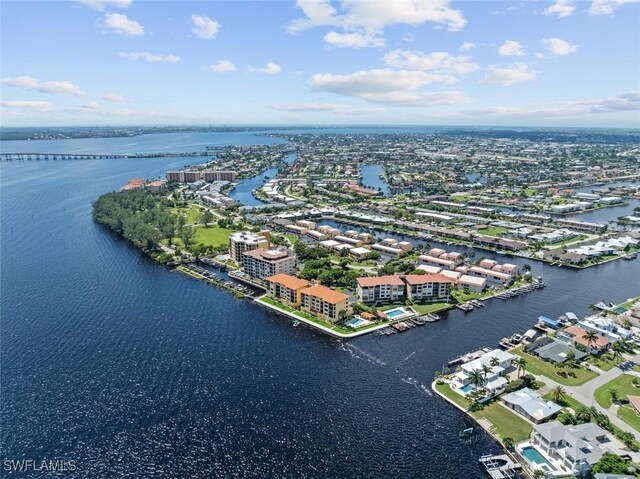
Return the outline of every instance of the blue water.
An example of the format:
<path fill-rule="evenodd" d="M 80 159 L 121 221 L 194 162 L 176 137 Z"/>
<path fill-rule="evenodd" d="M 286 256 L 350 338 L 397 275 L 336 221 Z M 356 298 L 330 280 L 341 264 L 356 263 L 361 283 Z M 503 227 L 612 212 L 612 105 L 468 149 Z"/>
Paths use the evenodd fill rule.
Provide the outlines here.
<path fill-rule="evenodd" d="M 465 393 L 467 393 L 473 390 L 475 388 L 471 385 L 466 385 L 462 387 L 461 386 L 460 390 Z"/>
<path fill-rule="evenodd" d="M 273 167 L 266 170 L 253 177 L 239 182 L 238 186 L 229 193 L 229 197 L 237 201 L 244 206 L 255 206 L 264 204 L 266 203 L 253 196 L 252 191 L 260 187 L 270 179 L 276 176 L 278 168 Z"/>
<path fill-rule="evenodd" d="M 367 164 L 361 166 L 362 184 L 366 187 L 372 188 L 377 190 L 380 189 L 384 195 L 389 195 L 389 188 L 385 180 L 380 178 L 380 174 L 384 172 L 383 166 L 379 164 Z"/>
<path fill-rule="evenodd" d="M 191 158 L 157 158 L 153 159 L 16 162 L 0 164 L 0 292 L 0 396 L 0 458 L 71 459 L 78 461 L 77 478 L 217 477 L 270 478 L 380 477 L 483 478 L 477 457 L 500 450 L 487 435 L 472 444 L 463 443 L 458 433 L 472 424 L 458 411 L 428 390 L 434 373 L 453 357 L 529 328 L 542 312 L 554 318 L 567 311 L 588 315 L 588 305 L 602 299 L 619 302 L 638 294 L 638 261 L 618 261 L 582 272 L 532 263 L 534 274 L 544 275 L 548 288 L 507 301 L 486 301 L 486 307 L 468 314 L 455 310 L 440 315 L 444 320 L 391 337 L 367 336 L 349 341 L 334 340 L 304 327 L 292 328 L 289 322 L 252 303 L 153 263 L 91 220 L 91 202 L 103 192 L 117 189 L 133 177 L 153 177 L 183 166 Z M 186 145 L 247 144 L 261 140 L 253 134 L 211 134 L 183 140 Z M 105 140 L 51 141 L 41 152 L 104 151 Z M 150 152 L 166 146 L 167 135 L 148 135 Z M 3 151 L 15 151 L 11 142 L 0 145 Z M 390 414 L 388 404 L 404 404 Z M 527 261 L 509 258 L 518 265 Z M 44 477 L 24 474 L 15 477 Z"/>
<path fill-rule="evenodd" d="M 384 313 L 388 316 L 387 317 L 394 319 L 393 318 L 403 315 L 407 313 L 403 310 L 401 309 L 392 309 L 394 310 L 389 310 Z"/>

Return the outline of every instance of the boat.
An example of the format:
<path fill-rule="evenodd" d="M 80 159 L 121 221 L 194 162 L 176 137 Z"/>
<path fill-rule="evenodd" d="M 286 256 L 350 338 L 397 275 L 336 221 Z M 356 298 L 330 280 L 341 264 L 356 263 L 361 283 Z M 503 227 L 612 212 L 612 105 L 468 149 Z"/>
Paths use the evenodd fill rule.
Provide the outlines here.
<path fill-rule="evenodd" d="M 292 324 L 294 328 L 295 327 L 296 327 L 300 325 L 300 321 L 298 320 L 294 320 Z"/>
<path fill-rule="evenodd" d="M 633 253 L 631 254 L 627 254 L 623 256 L 623 259 L 626 260 L 632 260 L 637 258 L 637 253 Z"/>

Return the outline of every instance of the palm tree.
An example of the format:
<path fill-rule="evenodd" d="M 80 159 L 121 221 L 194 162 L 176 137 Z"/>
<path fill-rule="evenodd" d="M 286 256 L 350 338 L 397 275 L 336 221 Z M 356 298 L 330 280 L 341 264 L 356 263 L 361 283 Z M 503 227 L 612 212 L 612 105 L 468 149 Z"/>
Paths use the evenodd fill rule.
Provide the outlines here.
<path fill-rule="evenodd" d="M 488 373 L 491 372 L 491 367 L 485 364 L 485 365 L 482 366 L 482 368 L 484 375 L 485 380 L 486 378 Z"/>
<path fill-rule="evenodd" d="M 470 372 L 469 377 L 472 384 L 477 388 L 479 388 L 484 383 L 485 377 L 484 379 L 484 374 L 482 370 L 475 369 Z"/>
<path fill-rule="evenodd" d="M 520 374 L 524 371 L 527 364 L 526 360 L 522 357 L 520 357 L 515 361 L 515 365 L 517 370 L 517 377 L 520 378 Z"/>
<path fill-rule="evenodd" d="M 610 388 L 608 391 L 611 397 L 611 399 L 613 403 L 617 403 L 619 400 L 620 399 L 619 396 L 617 389 L 613 388 Z"/>
<path fill-rule="evenodd" d="M 563 387 L 561 386 L 557 386 L 551 390 L 551 397 L 554 402 L 562 402 L 566 397 L 566 393 Z"/>
<path fill-rule="evenodd" d="M 533 477 L 535 479 L 545 479 L 547 476 L 545 472 L 539 469 L 534 472 Z"/>
<path fill-rule="evenodd" d="M 582 337 L 587 343 L 588 344 L 590 350 L 592 344 L 597 341 L 598 337 L 597 334 L 592 331 L 587 331 Z"/>
<path fill-rule="evenodd" d="M 492 357 L 490 361 L 490 365 L 493 367 L 497 366 L 501 363 L 500 362 L 498 358 L 494 356 L 495 357 Z"/>
<path fill-rule="evenodd" d="M 507 449 L 513 449 L 514 445 L 515 447 L 515 442 L 513 438 L 509 437 L 505 437 L 502 442 L 504 447 Z"/>

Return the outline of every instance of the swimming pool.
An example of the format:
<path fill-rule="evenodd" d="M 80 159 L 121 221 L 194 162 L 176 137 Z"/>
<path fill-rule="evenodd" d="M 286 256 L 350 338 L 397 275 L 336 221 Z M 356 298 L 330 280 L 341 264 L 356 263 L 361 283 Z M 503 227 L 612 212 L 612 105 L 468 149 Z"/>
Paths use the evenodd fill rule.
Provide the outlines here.
<path fill-rule="evenodd" d="M 544 471 L 549 472 L 555 471 L 557 469 L 533 446 L 527 446 L 522 449 L 522 456 L 530 462 L 534 464 Z"/>
<path fill-rule="evenodd" d="M 386 315 L 388 319 L 393 320 L 401 319 L 403 318 L 412 316 L 413 314 L 405 309 L 401 307 L 397 307 L 399 308 L 395 308 L 385 311 L 385 315 Z"/>
<path fill-rule="evenodd" d="M 471 384 L 469 384 L 464 386 L 459 390 L 465 393 L 467 393 L 471 392 L 474 388 Z"/>

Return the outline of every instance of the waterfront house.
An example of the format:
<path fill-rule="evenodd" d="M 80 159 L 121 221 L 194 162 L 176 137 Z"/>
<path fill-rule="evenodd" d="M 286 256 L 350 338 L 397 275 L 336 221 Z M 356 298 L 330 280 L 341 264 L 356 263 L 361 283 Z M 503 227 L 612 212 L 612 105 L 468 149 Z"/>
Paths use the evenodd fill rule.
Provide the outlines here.
<path fill-rule="evenodd" d="M 449 302 L 450 298 L 450 287 L 455 282 L 451 279 L 441 274 L 408 275 L 403 278 L 407 286 L 406 293 L 408 299 L 416 303 L 431 302 L 440 302 L 444 301 Z"/>
<path fill-rule="evenodd" d="M 525 346 L 525 351 L 546 361 L 557 363 L 564 363 L 567 359 L 569 353 L 571 352 L 577 361 L 579 361 L 584 358 L 587 354 L 558 339 L 548 336 L 544 336 Z"/>
<path fill-rule="evenodd" d="M 487 399 L 503 392 L 508 381 L 504 376 L 505 372 L 512 368 L 512 363 L 516 356 L 500 349 L 495 349 L 484 354 L 478 358 L 461 365 L 460 370 L 454 376 L 452 381 L 454 388 L 458 389 L 461 394 L 467 395 L 475 388 L 472 384 L 471 378 L 475 371 L 483 373 L 483 382 L 479 387 L 488 391 Z"/>
<path fill-rule="evenodd" d="M 578 325 L 584 329 L 594 332 L 609 339 L 612 343 L 621 340 L 631 340 L 634 334 L 632 330 L 623 327 L 607 317 L 601 316 L 593 316 L 585 318 L 584 320 L 578 322 Z"/>
<path fill-rule="evenodd" d="M 531 444 L 548 455 L 558 465 L 570 473 L 581 476 L 588 473 L 592 465 L 599 461 L 605 452 L 617 453 L 617 449 L 610 439 L 606 431 L 594 423 L 587 423 L 576 425 L 564 425 L 556 420 L 547 423 L 535 425 L 530 438 Z"/>
<path fill-rule="evenodd" d="M 321 285 L 315 285 L 305 289 L 300 292 L 301 298 L 301 309 L 324 318 L 332 322 L 336 322 L 340 317 L 340 313 L 347 310 L 349 296 L 325 286 Z"/>
<path fill-rule="evenodd" d="M 361 277 L 357 279 L 356 295 L 361 302 L 365 304 L 388 303 L 403 302 L 405 297 L 405 283 L 399 276 L 392 275 L 377 277 Z"/>
<path fill-rule="evenodd" d="M 563 337 L 568 339 L 576 346 L 581 345 L 586 349 L 589 354 L 599 354 L 609 349 L 611 342 L 603 336 L 596 334 L 595 341 L 589 342 L 585 337 L 588 331 L 576 325 L 571 326 L 558 333 L 558 337 Z"/>
<path fill-rule="evenodd" d="M 491 284 L 499 286 L 506 286 L 512 283 L 514 277 L 510 274 L 504 273 L 497 271 L 495 271 L 477 266 L 473 266 L 468 270 L 467 274 L 471 276 L 481 277 L 485 279 Z"/>
<path fill-rule="evenodd" d="M 269 286 L 269 293 L 274 298 L 295 306 L 300 305 L 301 301 L 301 291 L 308 288 L 311 284 L 306 280 L 302 279 L 286 274 L 278 274 L 265 279 Z"/>
<path fill-rule="evenodd" d="M 365 259 L 369 257 L 372 251 L 364 247 L 357 247 L 349 250 L 349 254 L 355 259 L 357 260 L 361 260 Z"/>
<path fill-rule="evenodd" d="M 418 258 L 418 265 L 424 265 L 435 266 L 441 268 L 445 268 L 449 270 L 454 270 L 459 265 L 454 261 L 450 260 L 428 255 L 420 255 Z"/>
<path fill-rule="evenodd" d="M 550 419 L 559 413 L 563 408 L 552 401 L 545 400 L 536 392 L 529 388 L 524 388 L 502 396 L 502 400 L 506 406 L 523 416 L 530 421 L 537 424 Z"/>

